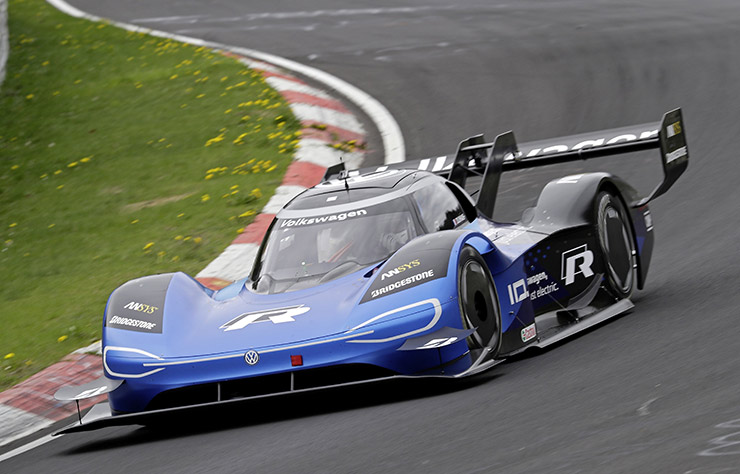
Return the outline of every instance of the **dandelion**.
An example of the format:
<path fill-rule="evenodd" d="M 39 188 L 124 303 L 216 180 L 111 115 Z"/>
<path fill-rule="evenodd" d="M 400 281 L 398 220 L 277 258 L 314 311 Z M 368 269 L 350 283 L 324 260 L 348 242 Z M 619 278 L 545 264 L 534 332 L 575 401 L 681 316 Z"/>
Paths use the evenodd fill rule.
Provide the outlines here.
<path fill-rule="evenodd" d="M 63 189 L 64 188 L 64 184 L 60 184 L 62 185 L 58 185 L 56 189 L 59 190 Z"/>
<path fill-rule="evenodd" d="M 67 335 L 63 335 L 57 338 L 57 342 L 60 343 L 68 339 L 68 337 Z"/>
<path fill-rule="evenodd" d="M 28 100 L 30 100 L 34 98 L 34 94 L 29 94 L 24 97 Z"/>
<path fill-rule="evenodd" d="M 191 238 L 191 236 L 188 236 L 184 237 L 183 241 L 189 241 Z"/>
<path fill-rule="evenodd" d="M 67 167 L 70 168 L 76 167 L 78 164 L 78 162 L 72 162 L 68 164 Z"/>
<path fill-rule="evenodd" d="M 193 242 L 197 244 L 201 243 L 202 242 L 202 238 L 200 237 L 195 237 L 194 239 L 193 237 Z"/>
<path fill-rule="evenodd" d="M 139 219 L 135 219 L 131 221 L 131 224 L 135 224 L 139 222 Z"/>
<path fill-rule="evenodd" d="M 16 224 L 18 223 L 14 222 L 10 224 L 9 227 L 10 228 L 16 227 L 18 225 Z"/>
<path fill-rule="evenodd" d="M 176 255 L 171 258 L 171 262 L 175 262 L 179 261 L 180 257 Z"/>
<path fill-rule="evenodd" d="M 179 213 L 177 216 L 177 218 L 180 218 L 184 216 L 186 214 L 182 213 Z"/>
<path fill-rule="evenodd" d="M 46 62 L 45 60 L 42 64 L 42 66 L 46 67 L 47 66 L 51 63 L 47 60 Z"/>
<path fill-rule="evenodd" d="M 241 234 L 242 233 L 244 232 L 245 228 L 243 227 L 238 229 L 237 228 L 237 233 Z"/>
<path fill-rule="evenodd" d="M 81 158 L 79 161 L 83 163 L 85 163 L 89 162 L 94 155 L 89 155 L 91 156 Z"/>
<path fill-rule="evenodd" d="M 154 242 L 148 242 L 143 248 L 145 251 L 150 249 L 150 248 L 154 246 Z"/>
<path fill-rule="evenodd" d="M 212 174 L 208 174 L 205 176 L 205 180 L 209 180 L 213 178 L 215 176 Z"/>
<path fill-rule="evenodd" d="M 224 133 L 220 133 L 219 135 L 208 140 L 204 146 L 208 147 L 209 146 L 214 143 L 217 143 L 224 140 L 225 136 L 224 137 Z"/>
<path fill-rule="evenodd" d="M 11 359 L 11 358 L 15 357 L 15 353 L 11 353 L 13 352 L 6 354 L 4 357 L 5 360 Z"/>
<path fill-rule="evenodd" d="M 227 109 L 224 113 L 224 114 L 228 114 L 232 112 L 232 109 L 231 108 Z"/>
<path fill-rule="evenodd" d="M 232 190 L 236 189 L 240 186 L 237 184 L 233 185 L 229 188 Z"/>
<path fill-rule="evenodd" d="M 58 91 L 53 92 L 53 94 L 51 95 L 56 96 L 60 94 L 60 91 L 56 90 Z"/>
<path fill-rule="evenodd" d="M 205 202 L 209 200 L 210 200 L 210 198 L 209 194 L 205 194 L 201 196 L 201 202 Z"/>
<path fill-rule="evenodd" d="M 253 210 L 249 210 L 240 214 L 238 217 L 242 218 L 247 217 L 249 217 L 255 214 L 256 212 Z"/>
<path fill-rule="evenodd" d="M 53 222 L 52 224 L 48 225 L 49 230 L 50 229 L 56 226 L 55 225 Z"/>
<path fill-rule="evenodd" d="M 256 198 L 254 199 L 258 199 L 262 198 L 262 194 L 260 189 L 259 188 L 255 188 L 250 192 L 250 196 Z"/>
<path fill-rule="evenodd" d="M 159 251 L 157 254 L 158 257 L 164 257 L 166 254 L 166 252 L 164 251 Z"/>
<path fill-rule="evenodd" d="M 83 81 L 80 79 L 78 79 L 74 81 L 74 84 L 79 84 Z"/>
<path fill-rule="evenodd" d="M 168 79 L 173 80 L 175 79 L 179 76 L 176 74 L 174 74 Z"/>
<path fill-rule="evenodd" d="M 178 235 L 174 237 L 174 240 L 178 241 L 183 239 L 183 236 L 182 235 Z"/>

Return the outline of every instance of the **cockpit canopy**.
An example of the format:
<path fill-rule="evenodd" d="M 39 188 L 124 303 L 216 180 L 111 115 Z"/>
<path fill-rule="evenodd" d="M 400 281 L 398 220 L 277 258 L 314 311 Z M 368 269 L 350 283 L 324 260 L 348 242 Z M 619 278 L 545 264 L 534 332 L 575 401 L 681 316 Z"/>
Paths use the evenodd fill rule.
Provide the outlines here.
<path fill-rule="evenodd" d="M 465 212 L 456 197 L 441 179 L 429 175 L 430 179 L 415 180 L 399 189 L 360 188 L 357 183 L 349 184 L 349 192 L 344 186 L 327 189 L 324 193 L 314 193 L 299 196 L 277 215 L 270 228 L 258 255 L 252 278 L 254 290 L 261 293 L 279 293 L 312 287 L 350 273 L 376 265 L 385 260 L 413 238 L 426 233 L 458 227 L 468 222 Z"/>

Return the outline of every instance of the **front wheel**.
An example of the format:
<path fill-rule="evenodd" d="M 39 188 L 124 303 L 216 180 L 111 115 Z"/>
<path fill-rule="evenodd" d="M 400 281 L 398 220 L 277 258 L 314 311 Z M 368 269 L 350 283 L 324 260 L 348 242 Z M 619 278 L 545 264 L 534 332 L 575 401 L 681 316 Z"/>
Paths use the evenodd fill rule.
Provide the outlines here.
<path fill-rule="evenodd" d="M 490 348 L 489 354 L 496 356 L 501 344 L 501 318 L 498 301 L 492 278 L 485 262 L 479 253 L 472 247 L 466 246 L 461 250 L 458 262 L 458 288 L 459 302 L 463 328 L 476 330 L 467 340 L 469 349 L 477 349 Z"/>
<path fill-rule="evenodd" d="M 601 191 L 598 195 L 595 202 L 596 223 L 601 249 L 604 256 L 608 289 L 615 296 L 619 298 L 628 298 L 632 293 L 635 285 L 636 275 L 636 254 L 632 229 L 627 211 L 620 198 L 606 191 Z"/>

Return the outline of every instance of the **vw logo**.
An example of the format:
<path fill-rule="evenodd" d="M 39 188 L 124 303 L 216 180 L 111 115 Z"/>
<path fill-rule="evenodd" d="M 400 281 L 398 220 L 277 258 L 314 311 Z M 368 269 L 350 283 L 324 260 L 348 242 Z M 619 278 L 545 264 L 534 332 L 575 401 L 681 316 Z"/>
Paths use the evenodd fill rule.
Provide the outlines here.
<path fill-rule="evenodd" d="M 244 358 L 246 363 L 252 366 L 256 365 L 259 361 L 259 354 L 254 350 L 250 350 L 245 353 L 245 354 Z"/>

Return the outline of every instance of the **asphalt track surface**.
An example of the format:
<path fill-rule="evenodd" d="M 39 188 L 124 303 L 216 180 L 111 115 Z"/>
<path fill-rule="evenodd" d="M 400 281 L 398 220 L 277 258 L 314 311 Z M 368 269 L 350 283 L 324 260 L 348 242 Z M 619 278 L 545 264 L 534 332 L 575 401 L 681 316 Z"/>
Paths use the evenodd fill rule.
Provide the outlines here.
<path fill-rule="evenodd" d="M 405 136 L 408 157 L 417 158 L 452 152 L 460 139 L 483 130 L 491 136 L 512 128 L 520 141 L 658 120 L 663 112 L 678 105 L 683 108 L 691 156 L 690 168 L 673 189 L 652 205 L 657 241 L 646 289 L 635 295 L 636 308 L 629 314 L 549 350 L 510 362 L 465 385 L 402 384 L 310 397 L 285 398 L 246 406 L 236 412 L 207 412 L 190 424 L 173 421 L 171 429 L 129 427 L 65 436 L 0 464 L 1 472 L 631 472 L 711 473 L 740 472 L 740 250 L 738 243 L 740 158 L 737 153 L 740 125 L 740 5 L 736 0 L 572 1 L 520 0 L 508 3 L 464 0 L 453 6 L 438 0 L 407 0 L 401 10 L 395 2 L 284 1 L 74 0 L 72 4 L 93 14 L 178 33 L 261 50 L 312 65 L 347 80 L 379 99 L 397 119 Z M 506 212 L 532 201 L 543 179 L 593 167 L 575 165 L 513 176 L 506 181 Z M 657 153 L 600 162 L 647 189 L 655 179 Z"/>

